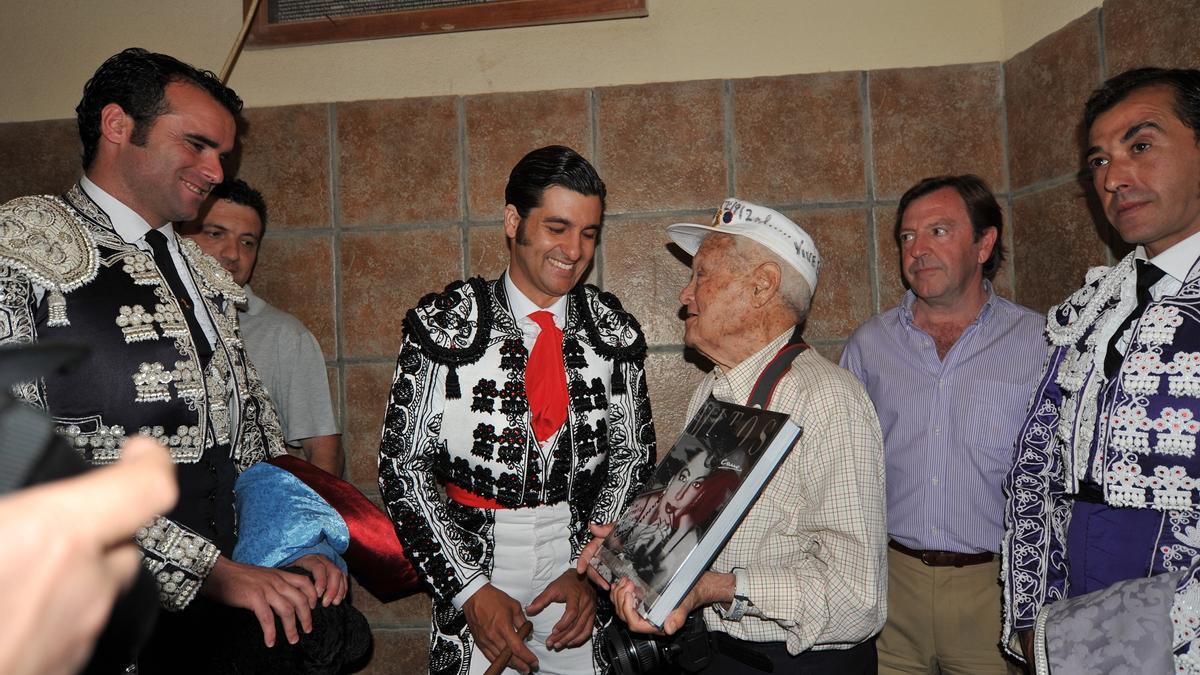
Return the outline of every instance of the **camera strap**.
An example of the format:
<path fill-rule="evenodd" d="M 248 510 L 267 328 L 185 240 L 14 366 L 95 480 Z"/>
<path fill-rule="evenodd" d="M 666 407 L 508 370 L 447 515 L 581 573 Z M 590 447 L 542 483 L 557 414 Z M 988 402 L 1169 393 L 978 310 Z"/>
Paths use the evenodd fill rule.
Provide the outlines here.
<path fill-rule="evenodd" d="M 767 409 L 777 385 L 790 368 L 792 363 L 798 356 L 809 348 L 802 337 L 801 326 L 797 325 L 794 329 L 788 341 L 762 371 L 757 379 L 747 402 L 747 406 Z"/>
<path fill-rule="evenodd" d="M 779 383 L 790 369 L 793 361 L 809 347 L 803 339 L 801 326 L 797 325 L 786 343 L 761 372 L 751 391 L 747 405 L 763 409 L 767 408 Z M 774 671 L 774 664 L 769 658 L 754 649 L 751 644 L 731 637 L 724 633 L 710 634 L 710 644 L 713 649 L 756 670 L 769 673 Z"/>

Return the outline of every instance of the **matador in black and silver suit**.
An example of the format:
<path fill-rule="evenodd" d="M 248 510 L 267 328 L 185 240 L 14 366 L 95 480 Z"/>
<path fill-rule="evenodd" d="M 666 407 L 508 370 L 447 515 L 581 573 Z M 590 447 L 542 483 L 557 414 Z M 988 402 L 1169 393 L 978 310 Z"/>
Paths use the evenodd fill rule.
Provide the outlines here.
<path fill-rule="evenodd" d="M 430 673 L 469 673 L 472 638 L 463 613 L 452 600 L 466 589 L 487 582 L 492 571 L 497 510 L 466 505 L 445 495 L 447 487 L 498 503 L 499 508 L 510 511 L 566 503 L 569 507 L 570 557 L 573 561 L 590 538 L 588 524 L 614 522 L 653 466 L 655 442 L 644 370 L 645 340 L 635 318 L 623 311 L 615 296 L 581 283 L 567 295 L 563 350 L 569 400 L 567 420 L 556 438 L 541 448 L 532 433 L 524 380 L 528 353 L 518 321 L 513 312 L 505 277 L 491 281 L 476 278 L 451 284 L 442 293 L 428 295 L 406 315 L 403 344 L 388 405 L 381 446 L 380 477 L 382 495 L 408 553 L 430 584 L 434 596 Z M 597 608 L 594 631 L 611 621 L 610 607 Z M 605 668 L 597 640 L 590 641 L 596 672 Z"/>
<path fill-rule="evenodd" d="M 108 58 L 86 82 L 77 111 L 83 176 L 63 197 L 23 196 L 0 206 L 0 344 L 46 342 L 81 343 L 89 353 L 74 369 L 17 385 L 18 397 L 47 411 L 57 429 L 86 460 L 101 465 L 117 461 L 124 438 L 134 434 L 148 435 L 167 447 L 174 463 L 179 495 L 175 508 L 136 532 L 144 564 L 156 581 L 162 612 L 140 652 L 126 655 L 140 673 L 337 672 L 340 651 L 323 649 L 328 626 L 346 587 L 344 573 L 324 555 L 310 554 L 291 561 L 305 574 L 236 562 L 231 558 L 238 536 L 234 483 L 245 468 L 285 452 L 277 415 L 247 356 L 239 332 L 236 306 L 247 298 L 220 264 L 174 232 L 174 224 L 194 218 L 208 193 L 224 176 L 223 162 L 236 146 L 236 120 L 243 102 L 214 75 L 167 56 L 132 47 Z M 314 603 L 320 594 L 308 573 L 323 580 L 326 605 Z"/>
<path fill-rule="evenodd" d="M 84 344 L 91 350 L 78 368 L 21 386 L 17 395 L 49 412 L 59 431 L 93 464 L 115 463 L 124 437 L 135 434 L 149 435 L 169 449 L 179 476 L 181 495 L 177 509 L 137 533 L 145 564 L 158 582 L 161 606 L 174 611 L 188 606 L 222 551 L 231 551 L 236 535 L 232 484 L 240 470 L 283 451 L 277 417 L 246 357 L 237 331 L 235 303 L 245 298 L 241 290 L 214 260 L 204 255 L 190 240 L 177 239 L 179 250 L 200 296 L 218 338 L 204 364 L 178 303 L 150 252 L 122 239 L 105 214 L 78 184 L 62 197 L 37 196 L 17 198 L 0 207 L 0 343 L 69 342 Z"/>

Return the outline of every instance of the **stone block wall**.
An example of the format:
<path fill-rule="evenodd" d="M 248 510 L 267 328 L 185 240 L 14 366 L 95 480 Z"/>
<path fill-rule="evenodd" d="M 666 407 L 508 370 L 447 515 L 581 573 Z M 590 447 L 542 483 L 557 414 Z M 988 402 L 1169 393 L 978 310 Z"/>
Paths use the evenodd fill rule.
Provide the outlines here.
<path fill-rule="evenodd" d="M 264 192 L 271 218 L 253 283 L 257 293 L 306 322 L 324 349 L 343 428 L 350 480 L 375 497 L 378 437 L 405 310 L 425 293 L 466 275 L 496 276 L 507 263 L 501 221 L 506 173 L 525 151 L 549 143 L 569 144 L 594 161 L 610 190 L 606 223 L 590 281 L 617 294 L 644 323 L 650 344 L 649 375 L 659 437 L 672 440 L 682 426 L 684 406 L 705 365 L 683 349 L 677 294 L 689 275 L 685 258 L 669 244 L 663 229 L 672 222 L 707 222 L 723 198 L 734 195 L 774 207 L 800 222 L 815 238 L 826 262 L 805 337 L 832 361 L 853 329 L 874 313 L 895 305 L 903 291 L 892 227 L 896 202 L 906 188 L 927 175 L 973 171 L 987 179 L 1006 208 L 1010 257 L 996 284 L 1002 293 L 1041 312 L 1077 287 L 1087 266 L 1107 263 L 1125 251 L 1096 211 L 1082 167 L 1079 120 L 1086 95 L 1107 76 L 1141 64 L 1200 67 L 1200 15 L 1190 0 L 1107 0 L 1105 4 L 1003 63 L 467 96 L 301 105 L 247 110 L 237 174 Z M 64 190 L 80 168 L 73 119 L 0 125 L 0 198 Z M 359 588 L 355 596 L 376 630 L 376 654 L 367 672 L 402 673 L 424 671 L 429 604 L 422 594 L 382 606 Z"/>

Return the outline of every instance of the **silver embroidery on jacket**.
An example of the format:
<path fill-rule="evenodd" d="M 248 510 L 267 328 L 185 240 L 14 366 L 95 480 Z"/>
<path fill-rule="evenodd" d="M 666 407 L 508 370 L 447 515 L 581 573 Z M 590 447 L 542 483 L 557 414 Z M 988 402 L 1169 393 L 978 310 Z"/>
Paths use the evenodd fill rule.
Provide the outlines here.
<path fill-rule="evenodd" d="M 149 363 L 143 362 L 139 367 L 139 371 L 132 376 L 136 389 L 135 401 L 140 403 L 155 402 L 165 402 L 170 400 L 170 393 L 168 387 L 172 380 L 171 373 L 166 371 L 162 363 Z"/>

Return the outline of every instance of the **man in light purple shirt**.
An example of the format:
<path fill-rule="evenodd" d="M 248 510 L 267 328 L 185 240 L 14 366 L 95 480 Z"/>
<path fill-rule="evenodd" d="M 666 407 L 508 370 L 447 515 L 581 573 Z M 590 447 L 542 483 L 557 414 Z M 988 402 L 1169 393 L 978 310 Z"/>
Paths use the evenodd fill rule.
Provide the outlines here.
<path fill-rule="evenodd" d="M 1003 536 L 1004 478 L 1012 464 L 1014 442 L 1049 346 L 1042 335 L 1044 318 L 995 294 L 991 282 L 1003 260 L 1001 208 L 983 181 L 974 175 L 931 177 L 908 189 L 898 205 L 895 228 L 903 275 L 909 288 L 900 306 L 874 317 L 857 329 L 846 346 L 840 363 L 862 381 L 877 410 L 884 435 L 887 486 L 889 549 L 889 616 L 878 641 L 879 673 L 1005 673 L 1007 666 L 999 647 L 1001 618 L 998 553 Z"/>

